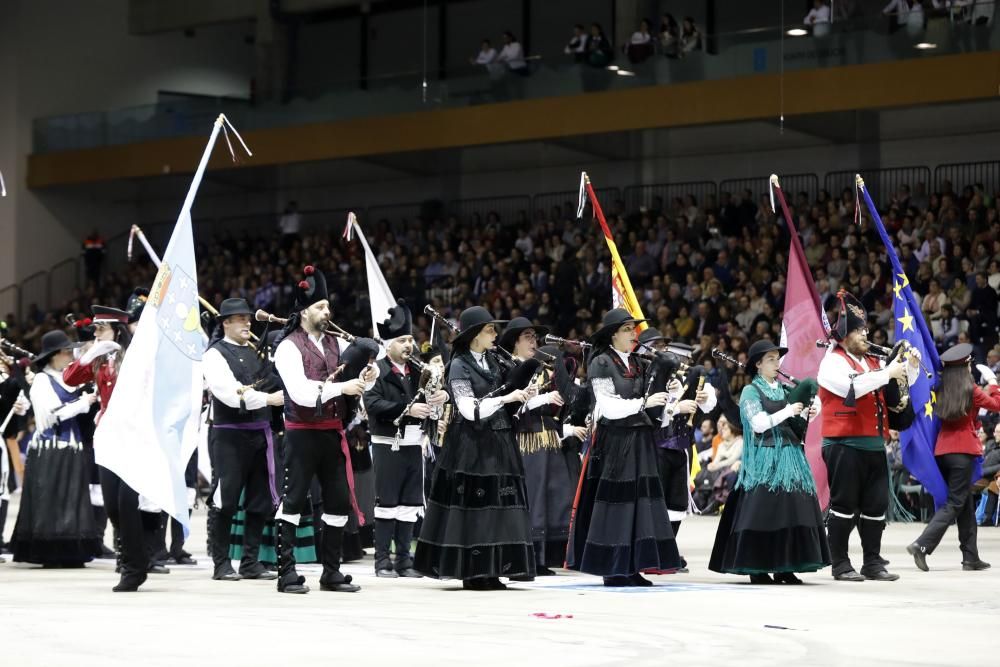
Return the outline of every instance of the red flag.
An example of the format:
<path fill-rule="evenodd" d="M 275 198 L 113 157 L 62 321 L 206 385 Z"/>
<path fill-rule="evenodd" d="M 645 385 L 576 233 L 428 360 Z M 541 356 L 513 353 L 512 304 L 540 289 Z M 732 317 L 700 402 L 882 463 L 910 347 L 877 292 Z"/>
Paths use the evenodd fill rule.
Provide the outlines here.
<path fill-rule="evenodd" d="M 771 185 L 781 207 L 791 237 L 782 328 L 781 345 L 789 350 L 781 362 L 782 369 L 794 377 L 804 378 L 808 377 L 815 378 L 826 351 L 816 345 L 816 340 L 826 340 L 829 326 L 797 232 L 776 176 L 772 174 Z M 816 484 L 820 506 L 826 508 L 829 502 L 829 490 L 826 467 L 822 457 L 822 441 L 820 423 L 810 424 L 805 441 L 805 450 Z"/>

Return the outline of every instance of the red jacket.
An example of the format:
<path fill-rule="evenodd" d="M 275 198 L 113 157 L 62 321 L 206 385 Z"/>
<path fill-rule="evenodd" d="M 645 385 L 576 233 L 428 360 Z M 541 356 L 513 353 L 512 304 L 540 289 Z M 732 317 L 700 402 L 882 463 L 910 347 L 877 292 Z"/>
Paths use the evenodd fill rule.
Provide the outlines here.
<path fill-rule="evenodd" d="M 95 420 L 97 423 L 106 410 L 117 379 L 117 375 L 113 367 L 106 360 L 102 362 L 98 370 L 96 379 L 93 370 L 93 363 L 82 365 L 79 360 L 75 360 L 63 370 L 63 379 L 66 384 L 72 386 L 78 386 L 94 382 L 100 401 L 100 410 Z"/>
<path fill-rule="evenodd" d="M 941 422 L 941 429 L 938 436 L 935 448 L 935 456 L 957 453 L 978 456 L 983 454 L 983 446 L 977 434 L 980 427 L 978 413 L 981 408 L 994 412 L 1000 412 L 1000 386 L 990 385 L 985 392 L 977 386 L 973 389 L 973 406 L 966 415 L 956 420 Z"/>

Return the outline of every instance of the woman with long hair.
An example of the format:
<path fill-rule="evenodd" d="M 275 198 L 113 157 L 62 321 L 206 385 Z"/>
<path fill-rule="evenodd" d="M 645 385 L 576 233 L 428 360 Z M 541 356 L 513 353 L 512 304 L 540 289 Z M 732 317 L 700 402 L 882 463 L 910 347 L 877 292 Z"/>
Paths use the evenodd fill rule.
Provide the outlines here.
<path fill-rule="evenodd" d="M 539 362 L 529 361 L 509 368 L 498 361 L 493 352 L 499 322 L 485 308 L 477 306 L 464 310 L 459 316 L 460 332 L 452 343 L 452 359 L 447 370 L 448 391 L 454 408 L 432 481 L 413 566 L 420 573 L 436 579 L 461 579 L 466 590 L 505 590 L 500 576 L 529 581 L 536 573 L 523 464 L 507 405 L 525 403 L 534 393 L 523 388 Z"/>
<path fill-rule="evenodd" d="M 590 337 L 595 348 L 587 370 L 596 403 L 594 415 L 596 435 L 588 454 L 577 492 L 567 554 L 567 568 L 603 577 L 605 587 L 653 586 L 639 573 L 644 570 L 675 570 L 682 567 L 658 472 L 654 421 L 667 401 L 666 382 L 677 368 L 677 363 L 658 355 L 656 361 L 648 362 L 630 353 L 636 344 L 636 325 L 643 321 L 634 318 L 623 308 L 614 308 L 604 316 L 602 326 Z"/>
<path fill-rule="evenodd" d="M 973 470 L 977 459 L 983 455 L 983 446 L 977 434 L 980 428 L 979 413 L 983 409 L 993 412 L 1000 412 L 1000 393 L 995 374 L 985 365 L 977 366 L 988 387 L 986 392 L 976 386 L 971 371 L 972 345 L 964 343 L 952 347 L 941 355 L 942 368 L 934 411 L 941 420 L 941 427 L 935 447 L 936 461 L 948 486 L 947 501 L 934 515 L 920 536 L 906 548 L 920 570 L 928 571 L 926 557 L 934 552 L 952 521 L 957 523 L 963 571 L 987 570 L 991 565 L 980 558 L 977 543 L 976 507 L 971 492 Z"/>
<path fill-rule="evenodd" d="M 806 421 L 802 418 L 803 412 L 812 420 L 819 408 L 804 405 L 796 394 L 806 391 L 806 382 L 815 388 L 815 381 L 805 380 L 794 390 L 779 382 L 777 375 L 781 356 L 788 350 L 761 339 L 750 347 L 746 366 L 752 379 L 740 396 L 739 409 L 743 433 L 743 453 L 734 490 L 727 498 L 708 568 L 717 572 L 748 575 L 752 584 L 802 584 L 795 573 L 816 571 L 830 564 L 831 558 L 813 477 L 803 449 Z"/>
<path fill-rule="evenodd" d="M 96 305 L 92 309 L 95 341 L 79 358 L 66 366 L 61 377 L 68 386 L 81 386 L 94 383 L 100 400 L 100 409 L 94 422 L 98 423 L 106 410 L 113 392 L 120 367 L 131 339 L 129 328 L 130 314 L 119 309 Z M 144 527 L 137 492 L 130 488 L 117 474 L 106 468 L 100 467 L 99 474 L 105 509 L 112 524 L 118 535 L 120 558 L 120 581 L 112 590 L 116 592 L 134 592 L 145 581 L 149 567 L 149 559 L 144 540 Z"/>

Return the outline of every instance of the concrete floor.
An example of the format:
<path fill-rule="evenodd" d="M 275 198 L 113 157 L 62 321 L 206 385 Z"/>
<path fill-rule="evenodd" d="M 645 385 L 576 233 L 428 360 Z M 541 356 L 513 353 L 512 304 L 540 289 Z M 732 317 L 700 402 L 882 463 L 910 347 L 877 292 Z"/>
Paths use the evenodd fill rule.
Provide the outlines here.
<path fill-rule="evenodd" d="M 917 525 L 895 524 L 886 530 L 884 554 L 902 579 L 894 583 L 834 583 L 828 571 L 806 575 L 803 587 L 752 587 L 743 578 L 708 573 L 706 565 L 717 525 L 716 518 L 694 517 L 685 522 L 679 543 L 691 566 L 691 574 L 655 577 L 656 587 L 621 591 L 604 590 L 598 578 L 564 572 L 501 592 L 464 592 L 456 582 L 375 579 L 370 558 L 344 567 L 364 588 L 352 596 L 318 591 L 318 565 L 300 568 L 316 590 L 305 596 L 277 595 L 273 582 L 212 582 L 204 552 L 205 514 L 197 512 L 190 544 L 200 564 L 150 578 L 138 594 L 113 594 L 110 589 L 117 580 L 111 561 L 96 561 L 83 570 L 43 570 L 10 562 L 0 565 L 0 639 L 5 663 L 26 667 L 32 665 L 172 666 L 187 665 L 294 665 L 308 662 L 419 665 L 643 665 L 929 665 L 996 664 L 1000 641 L 996 626 L 1000 613 L 1000 567 L 984 572 L 962 572 L 954 528 L 931 561 L 931 573 L 919 572 L 903 549 L 920 531 Z M 982 558 L 1000 561 L 1000 529 L 980 529 Z"/>

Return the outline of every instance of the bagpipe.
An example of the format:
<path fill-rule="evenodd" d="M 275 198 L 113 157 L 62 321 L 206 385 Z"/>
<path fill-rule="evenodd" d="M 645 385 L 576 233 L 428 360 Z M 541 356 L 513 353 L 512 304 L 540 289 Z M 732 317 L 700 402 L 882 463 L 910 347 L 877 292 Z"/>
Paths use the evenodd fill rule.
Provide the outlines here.
<path fill-rule="evenodd" d="M 786 400 L 788 404 L 800 403 L 804 406 L 804 410 L 808 410 L 818 392 L 819 387 L 815 378 L 798 379 L 779 369 L 777 373 L 782 378 L 787 389 Z M 801 414 L 788 419 L 788 423 L 794 434 L 800 442 L 804 442 L 808 426 L 808 420 Z M 712 353 L 713 357 L 746 370 L 744 363 L 740 362 L 731 356 L 713 347 Z"/>
<path fill-rule="evenodd" d="M 901 431 L 910 427 L 915 419 L 915 412 L 909 397 L 909 381 L 905 378 L 890 380 L 883 389 L 883 395 L 888 412 L 888 425 L 891 430 Z M 881 359 L 887 365 L 897 361 L 907 363 L 914 358 L 918 359 L 920 367 L 928 379 L 933 379 L 934 375 L 919 358 L 913 356 L 913 348 L 909 341 L 900 340 L 891 349 L 869 342 L 866 354 Z M 853 381 L 857 374 L 851 374 L 851 388 L 844 400 L 844 406 L 853 407 L 856 403 L 853 387 Z M 820 340 L 816 340 L 817 347 L 828 348 L 830 343 Z"/>

